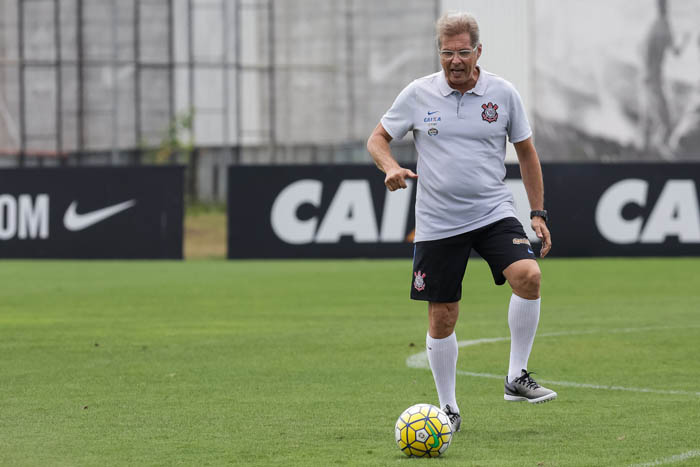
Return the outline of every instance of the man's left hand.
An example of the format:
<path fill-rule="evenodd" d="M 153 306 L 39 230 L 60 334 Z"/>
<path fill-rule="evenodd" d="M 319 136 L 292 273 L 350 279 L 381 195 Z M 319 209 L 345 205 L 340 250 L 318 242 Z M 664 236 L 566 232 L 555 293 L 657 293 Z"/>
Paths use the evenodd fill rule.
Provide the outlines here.
<path fill-rule="evenodd" d="M 534 216 L 531 221 L 531 228 L 536 232 L 537 237 L 541 239 L 542 245 L 540 252 L 540 257 L 545 257 L 551 249 L 551 235 L 544 219 L 538 216 Z"/>

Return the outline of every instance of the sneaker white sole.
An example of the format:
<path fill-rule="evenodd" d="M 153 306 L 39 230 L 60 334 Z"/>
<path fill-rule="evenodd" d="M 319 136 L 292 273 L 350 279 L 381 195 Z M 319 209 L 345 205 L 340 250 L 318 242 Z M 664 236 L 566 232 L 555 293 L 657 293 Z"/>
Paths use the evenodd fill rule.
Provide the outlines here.
<path fill-rule="evenodd" d="M 504 400 L 513 402 L 526 401 L 533 404 L 542 403 L 550 401 L 556 399 L 557 395 L 556 391 L 541 397 L 534 399 L 529 399 L 525 397 L 521 396 L 516 396 L 504 394 Z"/>

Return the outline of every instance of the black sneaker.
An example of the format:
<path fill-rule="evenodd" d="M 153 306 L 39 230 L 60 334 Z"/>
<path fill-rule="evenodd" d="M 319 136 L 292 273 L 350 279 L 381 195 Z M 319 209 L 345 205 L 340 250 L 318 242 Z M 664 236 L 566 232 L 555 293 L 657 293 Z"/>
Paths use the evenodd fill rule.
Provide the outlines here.
<path fill-rule="evenodd" d="M 508 377 L 505 378 L 505 388 L 504 399 L 507 401 L 527 401 L 530 403 L 541 403 L 553 400 L 557 397 L 557 393 L 541 386 L 531 378 L 530 373 L 523 369 L 520 377 L 516 378 L 511 382 L 508 381 Z"/>
<path fill-rule="evenodd" d="M 461 421 L 461 417 L 459 413 L 453 412 L 450 406 L 446 405 L 443 410 L 448 417 L 450 422 L 453 433 L 460 431 Z"/>

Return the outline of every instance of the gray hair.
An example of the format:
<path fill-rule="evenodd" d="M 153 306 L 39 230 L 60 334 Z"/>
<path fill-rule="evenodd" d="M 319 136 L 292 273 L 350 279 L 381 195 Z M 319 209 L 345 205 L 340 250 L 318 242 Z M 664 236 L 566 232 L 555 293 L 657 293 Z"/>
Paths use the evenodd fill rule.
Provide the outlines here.
<path fill-rule="evenodd" d="M 438 48 L 441 48 L 441 40 L 443 36 L 453 36 L 465 33 L 469 33 L 471 43 L 474 48 L 480 43 L 480 35 L 478 23 L 475 18 L 471 14 L 464 12 L 446 12 L 436 21 L 436 39 Z"/>

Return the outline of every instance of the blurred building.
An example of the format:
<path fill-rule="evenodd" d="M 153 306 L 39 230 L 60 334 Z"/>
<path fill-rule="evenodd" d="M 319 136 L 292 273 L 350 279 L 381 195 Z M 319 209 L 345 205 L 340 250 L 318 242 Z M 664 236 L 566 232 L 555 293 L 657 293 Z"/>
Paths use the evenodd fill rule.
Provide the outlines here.
<path fill-rule="evenodd" d="M 33 0 L 0 0 L 0 166 L 153 163 L 190 163 L 200 197 L 225 199 L 225 167 L 234 164 L 301 163 L 370 163 L 364 141 L 401 89 L 411 80 L 439 69 L 434 38 L 434 21 L 444 10 L 471 10 L 480 22 L 484 47 L 481 65 L 515 83 L 528 109 L 541 159 L 548 161 L 698 160 L 700 132 L 697 98 L 700 93 L 700 3 L 694 0 L 668 0 L 666 19 L 673 43 L 664 49 L 657 95 L 669 109 L 664 138 L 653 146 L 643 142 L 653 115 L 645 104 L 645 64 L 655 23 L 659 25 L 658 0 L 593 0 L 583 3 L 572 0 L 511 0 L 499 2 L 470 0 Z M 414 161 L 416 156 L 409 137 L 395 146 L 400 161 Z"/>
<path fill-rule="evenodd" d="M 0 153 L 0 164 L 109 163 L 137 162 L 144 149 L 162 146 L 174 121 L 181 121 L 176 139 L 235 163 L 302 162 L 367 162 L 363 142 L 393 98 L 412 77 L 431 73 L 437 64 L 433 43 L 433 22 L 440 9 L 438 1 L 398 0 L 375 2 L 368 0 L 227 0 L 0 0 Z"/>

